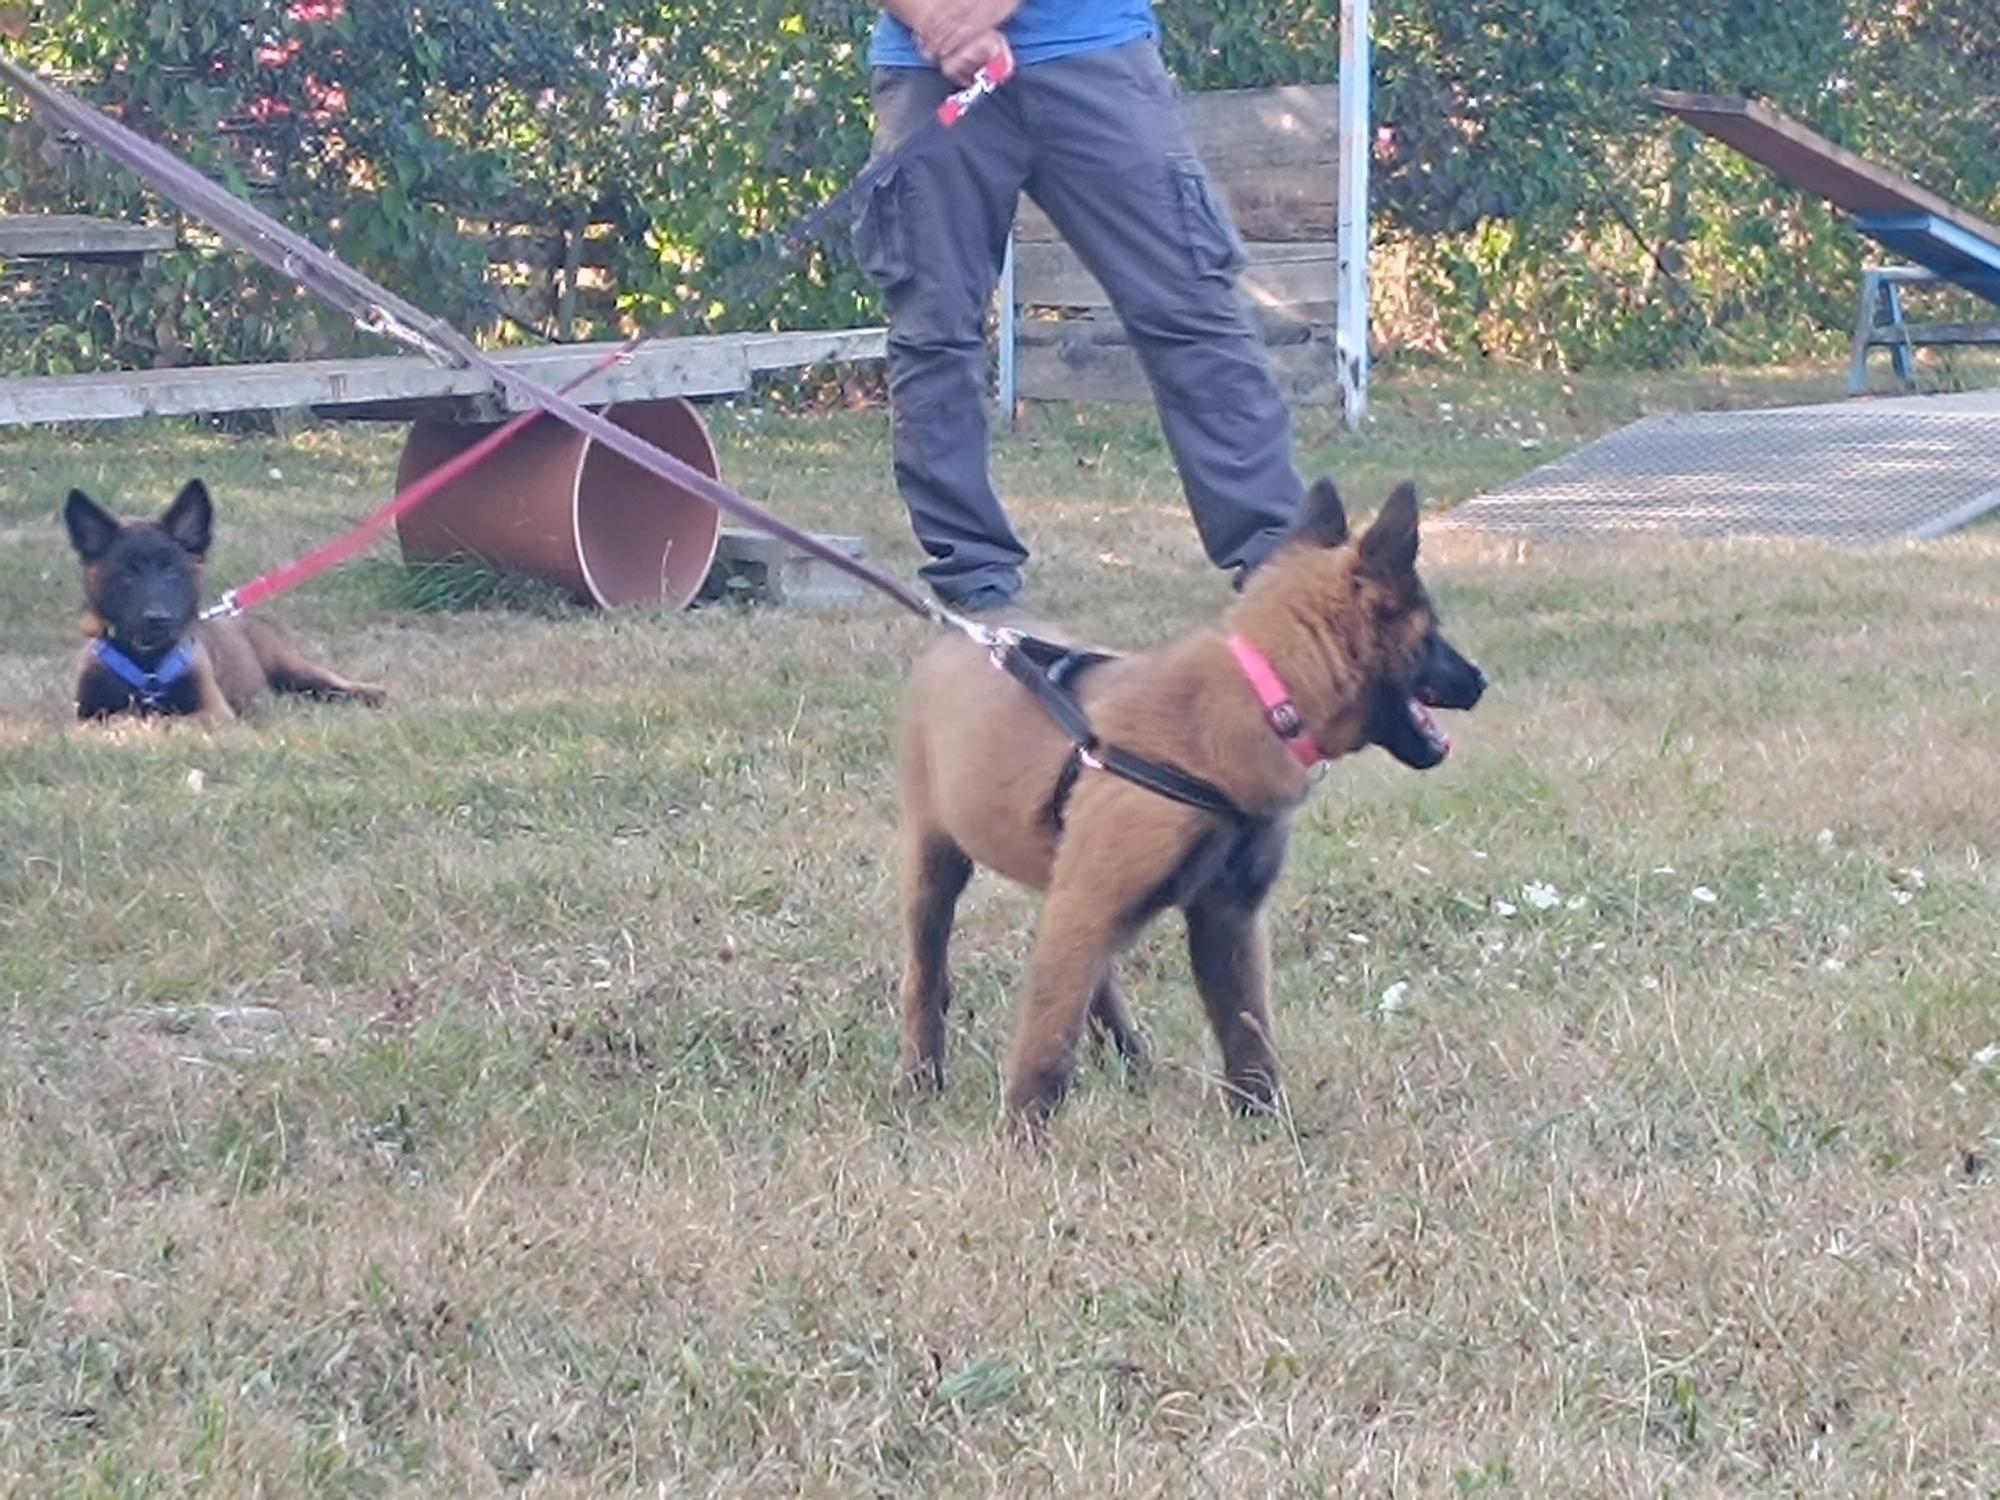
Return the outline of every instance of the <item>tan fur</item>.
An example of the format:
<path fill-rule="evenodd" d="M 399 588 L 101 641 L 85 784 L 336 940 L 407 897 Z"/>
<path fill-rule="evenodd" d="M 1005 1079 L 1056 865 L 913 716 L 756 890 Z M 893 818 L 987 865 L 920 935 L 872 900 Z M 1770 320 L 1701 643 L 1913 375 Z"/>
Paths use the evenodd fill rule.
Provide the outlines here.
<path fill-rule="evenodd" d="M 903 1076 L 923 1086 L 942 1086 L 948 984 L 945 959 L 954 902 L 976 864 L 1046 893 L 1007 1072 L 1006 1101 L 1009 1118 L 1036 1131 L 1061 1097 L 1087 1017 L 1134 1063 L 1144 1051 L 1111 975 L 1112 960 L 1150 915 L 1146 902 L 1210 840 L 1228 837 L 1231 824 L 1104 773 L 1086 770 L 1076 783 L 1059 836 L 1046 814 L 1070 749 L 1068 739 L 1030 695 L 965 638 L 953 635 L 927 653 L 915 669 L 899 734 L 904 914 L 910 949 L 902 982 Z M 1288 685 L 1303 719 L 1330 758 L 1367 743 L 1370 683 L 1404 670 L 1432 624 L 1420 588 L 1381 581 L 1362 570 L 1355 547 L 1292 544 L 1261 572 L 1220 625 L 1087 672 L 1078 694 L 1100 739 L 1218 785 L 1274 839 L 1279 860 L 1289 815 L 1307 795 L 1311 778 L 1270 727 L 1226 640 L 1238 632 L 1263 651 Z M 1277 1070 L 1268 1001 L 1268 944 L 1260 889 L 1234 890 L 1225 879 L 1185 900 L 1196 980 L 1223 1055 L 1226 1077 L 1244 1102 L 1264 1106 L 1274 1097 Z"/>

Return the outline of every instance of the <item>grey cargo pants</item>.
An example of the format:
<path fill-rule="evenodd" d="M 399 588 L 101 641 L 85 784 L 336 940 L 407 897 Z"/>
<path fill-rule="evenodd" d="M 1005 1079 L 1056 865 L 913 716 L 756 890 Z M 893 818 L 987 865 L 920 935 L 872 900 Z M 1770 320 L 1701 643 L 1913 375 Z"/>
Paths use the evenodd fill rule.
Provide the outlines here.
<path fill-rule="evenodd" d="M 1145 369 L 1203 546 L 1220 568 L 1255 566 L 1277 545 L 1303 498 L 1303 486 L 1292 455 L 1291 421 L 1257 331 L 1235 289 L 1243 245 L 1196 155 L 1175 86 L 1151 40 L 1035 64 L 878 182 L 856 216 L 855 243 L 863 264 L 885 294 L 895 476 L 919 540 L 932 559 L 922 575 L 944 601 L 982 605 L 1014 596 L 1027 555 L 998 500 L 989 471 L 984 327 L 1020 191 L 1039 204 L 1109 294 Z M 922 127 L 952 86 L 935 70 L 877 68 L 872 76 L 879 154 Z"/>

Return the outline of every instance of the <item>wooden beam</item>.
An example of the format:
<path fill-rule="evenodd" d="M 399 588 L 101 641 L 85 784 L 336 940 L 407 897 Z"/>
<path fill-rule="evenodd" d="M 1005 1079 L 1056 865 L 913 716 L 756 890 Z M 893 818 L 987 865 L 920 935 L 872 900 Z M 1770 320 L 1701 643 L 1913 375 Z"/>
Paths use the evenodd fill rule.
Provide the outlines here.
<path fill-rule="evenodd" d="M 1297 85 L 1270 88 L 1190 91 L 1181 95 L 1184 111 L 1194 138 L 1197 153 L 1212 172 L 1225 173 L 1234 169 L 1280 166 L 1330 166 L 1337 160 L 1339 135 L 1339 91 L 1334 85 Z"/>
<path fill-rule="evenodd" d="M 419 415 L 487 421 L 521 406 L 510 394 L 496 393 L 476 371 L 442 368 L 412 355 L 369 358 L 0 379 L 0 426 L 258 410 L 308 409 L 329 417 L 359 420 L 399 420 Z M 757 373 L 825 363 L 881 359 L 886 348 L 882 329 L 703 336 L 654 342 L 577 391 L 574 399 L 586 404 L 731 394 L 746 390 Z M 499 358 L 550 386 L 559 386 L 589 369 L 618 345 L 601 343 L 503 351 Z"/>
<path fill-rule="evenodd" d="M 1139 402 L 1151 400 L 1150 388 L 1130 344 L 1081 338 L 1020 345 L 1018 364 L 1020 397 L 1025 400 Z M 1339 388 L 1333 344 L 1323 334 L 1302 341 L 1271 346 L 1267 351 L 1278 383 L 1287 400 L 1297 404 L 1320 404 L 1338 400 Z"/>
<path fill-rule="evenodd" d="M 1250 244 L 1250 261 L 1238 275 L 1238 288 L 1253 306 L 1283 306 L 1298 303 L 1335 301 L 1337 289 L 1335 248 L 1328 242 L 1293 244 Z M 1071 249 L 1061 244 L 1021 244 L 1016 247 L 1017 300 L 1022 307 L 1101 308 L 1111 306 L 1109 297 Z"/>
<path fill-rule="evenodd" d="M 1079 343 L 1130 344 L 1121 322 L 1109 308 L 1102 308 L 1058 318 L 1034 317 L 1019 321 L 1017 339 L 1018 346 L 1047 346 Z M 1337 319 L 1337 308 L 1331 301 L 1312 301 L 1254 306 L 1249 311 L 1266 345 L 1293 343 L 1318 335 L 1330 338 Z"/>
<path fill-rule="evenodd" d="M 1251 165 L 1233 169 L 1211 169 L 1211 177 L 1244 239 L 1254 242 L 1331 241 L 1335 235 L 1337 186 L 1335 165 L 1329 162 L 1318 164 Z M 1017 216 L 1016 236 L 1027 243 L 1060 243 L 1060 234 L 1043 210 L 1024 197 Z"/>
<path fill-rule="evenodd" d="M 1866 341 L 1868 347 L 1954 345 L 1983 345 L 2000 344 L 2000 324 L 1906 323 L 1899 325 L 1877 324 Z"/>
<path fill-rule="evenodd" d="M 176 232 L 170 228 L 80 216 L 46 215 L 0 216 L 0 259 L 62 259 L 92 261 L 128 261 L 175 248 L 178 242 Z"/>

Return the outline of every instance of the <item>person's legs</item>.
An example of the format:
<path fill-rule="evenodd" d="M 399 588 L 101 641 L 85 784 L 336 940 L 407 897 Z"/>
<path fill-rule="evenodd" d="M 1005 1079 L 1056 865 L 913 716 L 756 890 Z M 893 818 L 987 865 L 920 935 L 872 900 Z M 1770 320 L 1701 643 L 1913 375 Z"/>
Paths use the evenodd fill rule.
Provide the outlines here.
<path fill-rule="evenodd" d="M 921 571 L 928 584 L 947 603 L 977 608 L 1003 602 L 1019 591 L 1026 552 L 1014 533 L 992 484 L 988 460 L 985 323 L 1027 166 L 1028 148 L 1012 99 L 995 95 L 949 131 L 935 132 L 873 187 L 855 223 L 855 242 L 863 264 L 882 289 L 889 313 L 888 355 L 895 477 L 920 543 L 933 560 Z M 882 68 L 873 74 L 878 153 L 889 150 L 924 127 L 951 86 L 933 70 Z"/>
<path fill-rule="evenodd" d="M 1026 186 L 1112 299 L 1153 387 L 1163 426 L 1207 555 L 1221 568 L 1255 567 L 1279 544 L 1303 498 L 1304 488 L 1293 458 L 1291 421 L 1260 336 L 1235 289 L 1243 258 L 1242 243 L 1198 158 L 1173 83 L 1149 41 L 1024 68 L 1013 86 L 1035 155 Z"/>

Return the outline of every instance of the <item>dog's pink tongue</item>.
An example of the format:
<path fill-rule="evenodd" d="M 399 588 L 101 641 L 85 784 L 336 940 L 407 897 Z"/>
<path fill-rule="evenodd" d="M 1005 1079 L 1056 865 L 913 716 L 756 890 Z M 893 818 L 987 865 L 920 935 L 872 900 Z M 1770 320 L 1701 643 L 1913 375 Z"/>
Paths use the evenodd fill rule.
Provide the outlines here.
<path fill-rule="evenodd" d="M 1425 705 L 1413 697 L 1408 703 L 1413 718 L 1431 745 L 1441 755 L 1447 755 L 1451 748 L 1451 741 Z"/>

